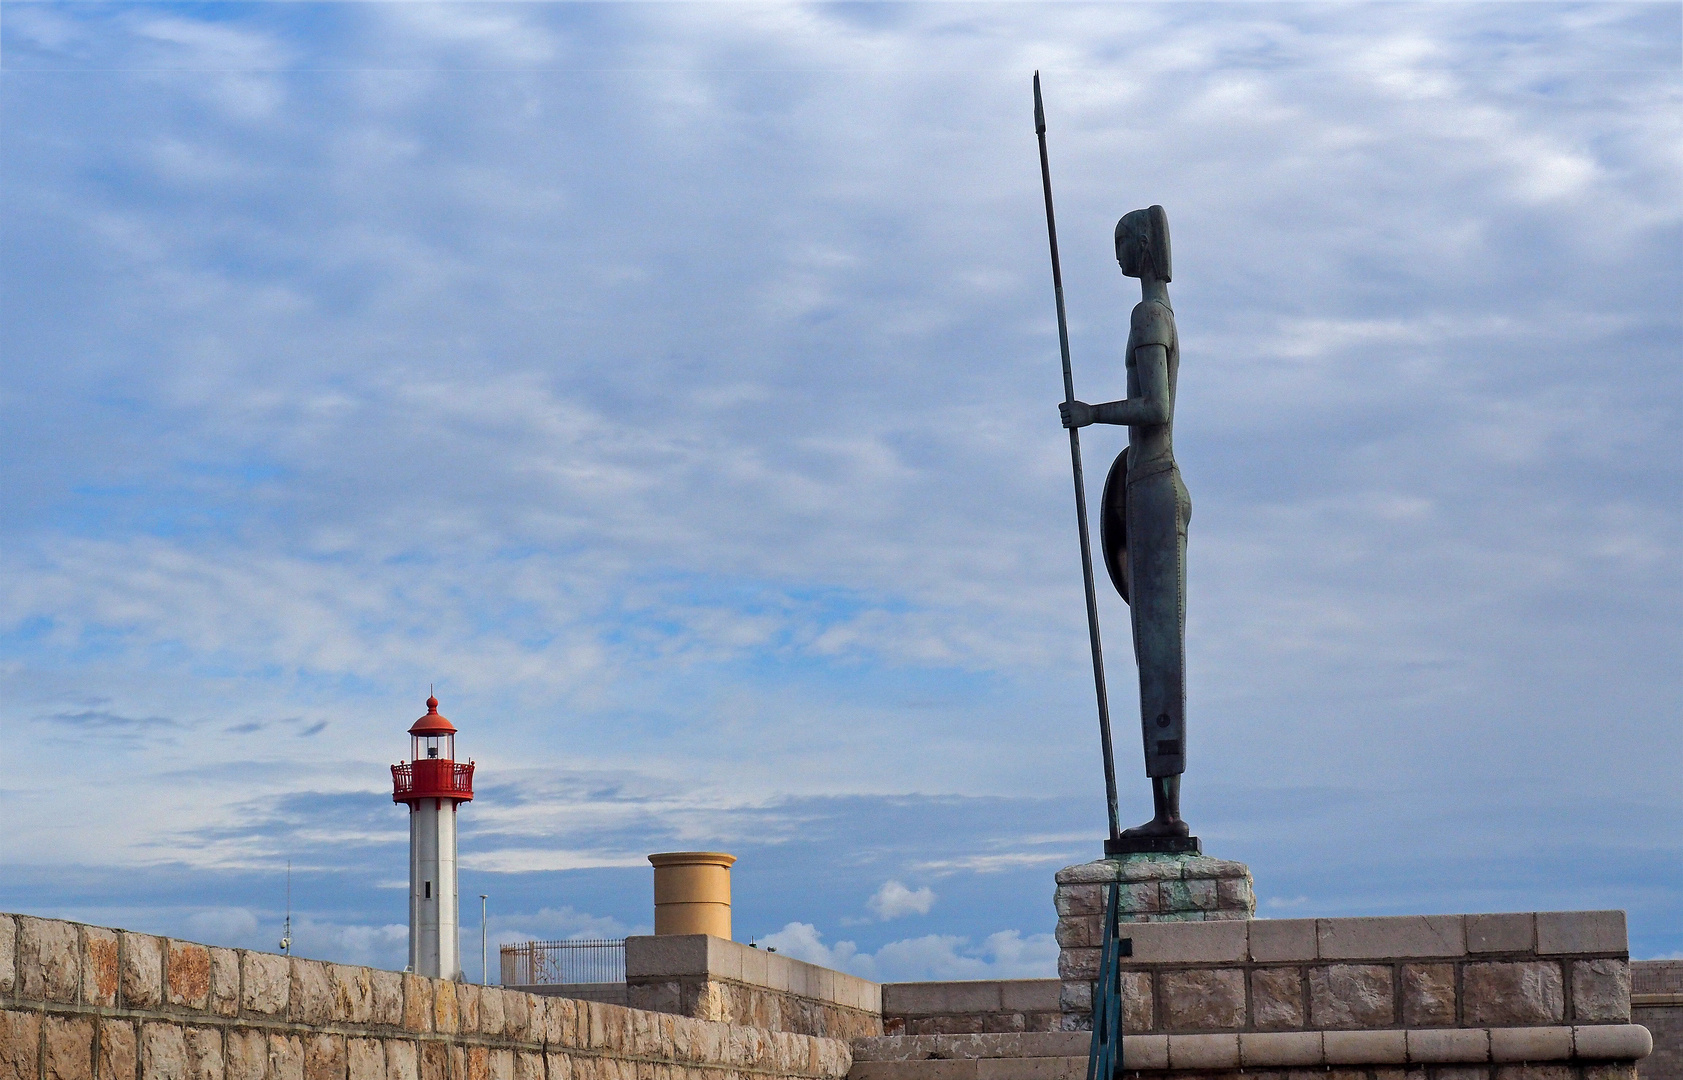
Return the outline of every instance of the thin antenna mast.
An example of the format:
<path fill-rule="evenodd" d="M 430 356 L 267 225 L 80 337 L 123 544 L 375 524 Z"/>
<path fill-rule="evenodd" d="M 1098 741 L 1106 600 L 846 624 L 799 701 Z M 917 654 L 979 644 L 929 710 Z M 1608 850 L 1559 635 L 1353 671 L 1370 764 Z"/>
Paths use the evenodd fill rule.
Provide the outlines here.
<path fill-rule="evenodd" d="M 1120 838 L 1118 801 L 1107 694 L 1092 564 L 1083 469 L 1077 428 L 1070 427 L 1069 434 L 1088 626 L 1101 738 L 1110 839 Z M 1034 73 L 1035 124 L 1040 158 L 1066 402 L 1075 401 L 1061 271 L 1056 231 L 1039 72 Z"/>
<path fill-rule="evenodd" d="M 288 859 L 286 873 L 286 912 L 283 927 L 283 935 L 279 943 L 283 955 L 290 955 L 290 949 L 292 942 L 290 918 L 291 867 Z"/>

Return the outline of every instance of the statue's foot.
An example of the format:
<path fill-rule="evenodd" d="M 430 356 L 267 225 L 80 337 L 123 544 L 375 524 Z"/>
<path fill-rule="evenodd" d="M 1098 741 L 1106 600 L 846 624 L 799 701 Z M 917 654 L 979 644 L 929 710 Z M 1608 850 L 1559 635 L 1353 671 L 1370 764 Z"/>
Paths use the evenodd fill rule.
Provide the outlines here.
<path fill-rule="evenodd" d="M 1157 817 L 1142 825 L 1124 830 L 1120 835 L 1125 838 L 1164 837 L 1186 837 L 1190 835 L 1189 825 L 1180 818 Z"/>

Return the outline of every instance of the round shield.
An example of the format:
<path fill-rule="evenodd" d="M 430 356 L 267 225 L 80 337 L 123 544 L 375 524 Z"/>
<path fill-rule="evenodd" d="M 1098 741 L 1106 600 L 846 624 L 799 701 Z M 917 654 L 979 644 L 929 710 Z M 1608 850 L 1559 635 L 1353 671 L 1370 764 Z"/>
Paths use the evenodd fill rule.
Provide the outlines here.
<path fill-rule="evenodd" d="M 1101 500 L 1100 513 L 1101 555 L 1114 586 L 1125 602 L 1130 602 L 1126 547 L 1126 512 L 1128 457 L 1129 451 L 1125 447 L 1114 461 L 1106 477 Z"/>

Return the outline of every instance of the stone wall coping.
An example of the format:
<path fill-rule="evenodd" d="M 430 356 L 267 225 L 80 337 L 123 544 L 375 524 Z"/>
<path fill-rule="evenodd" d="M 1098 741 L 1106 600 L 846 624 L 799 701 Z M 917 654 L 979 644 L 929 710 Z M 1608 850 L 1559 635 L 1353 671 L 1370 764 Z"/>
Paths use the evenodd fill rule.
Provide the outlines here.
<path fill-rule="evenodd" d="M 1628 937 L 1624 911 L 1612 910 L 1481 915 L 1447 915 L 1129 923 L 1123 935 L 1132 938 L 1134 953 L 1127 965 L 1282 963 L 1522 955 L 1531 956 L 1628 955 Z"/>
<path fill-rule="evenodd" d="M 1001 1033 L 886 1036 L 852 1040 L 854 1061 L 883 1061 L 920 1060 L 938 1057 L 957 1059 L 970 1058 L 1025 1058 L 1087 1055 L 1092 1033 L 1083 1031 L 1061 1032 L 1038 1033 Z"/>
<path fill-rule="evenodd" d="M 690 978 L 732 982 L 871 1013 L 882 1012 L 881 984 L 783 955 L 710 935 L 629 936 L 624 944 L 627 984 L 641 984 Z"/>
<path fill-rule="evenodd" d="M 1632 992 L 1638 994 L 1683 993 L 1683 960 L 1631 960 Z"/>
<path fill-rule="evenodd" d="M 1642 1025 L 1616 1025 L 1377 1031 L 1324 1031 L 1174 1035 L 1124 1035 L 1123 1058 L 1128 1070 L 1226 1070 L 1240 1068 L 1308 1068 L 1326 1066 L 1456 1064 L 1575 1061 L 1635 1061 L 1652 1052 L 1652 1036 Z M 906 1062 L 928 1060 L 1086 1058 L 1091 1034 L 1084 1032 L 971 1035 L 889 1036 L 853 1041 L 854 1062 Z"/>
<path fill-rule="evenodd" d="M 1609 952 L 1628 953 L 1628 936 L 1625 911 L 1620 910 L 1536 912 L 1537 951 L 1540 955 Z"/>
<path fill-rule="evenodd" d="M 341 1047 L 370 1043 L 410 1047 L 409 1054 L 472 1051 L 535 1061 L 545 1055 L 648 1063 L 656 1070 L 741 1073 L 767 1077 L 841 1080 L 852 1062 L 848 1044 L 840 1040 L 517 991 L 301 958 L 227 949 L 50 919 L 0 913 L 0 1034 L 17 1018 L 44 1034 L 55 1025 L 88 1025 L 87 1031 L 126 1028 L 144 1044 L 176 1048 L 206 1033 L 233 1041 L 241 1031 L 300 1046 Z M 389 1080 L 415 1080 L 412 1069 Z"/>
<path fill-rule="evenodd" d="M 1021 980 L 974 980 L 881 984 L 882 1010 L 885 1016 L 919 1017 L 1012 1011 L 1025 1012 L 1057 1012 L 1060 1008 L 1061 981 L 1055 979 L 1025 979 Z"/>
<path fill-rule="evenodd" d="M 382 1043 L 484 1048 L 489 1050 L 723 1069 L 735 1074 L 816 1080 L 842 1080 L 853 1060 L 846 1041 L 648 1012 L 590 1002 L 579 1003 L 618 1011 L 603 1025 L 601 1016 L 582 1017 L 577 1041 L 525 1041 L 478 1033 L 426 1033 L 344 1024 L 317 1025 L 242 1017 L 188 1016 L 175 1011 L 114 1009 L 96 1006 L 49 1003 L 0 1002 L 0 1013 L 59 1019 L 85 1018 L 88 1023 L 134 1025 L 143 1030 L 257 1032 L 274 1038 L 364 1040 Z M 687 1036 L 674 1041 L 662 1031 L 661 1019 L 693 1026 Z M 650 1019 L 639 1022 L 632 1014 Z"/>
<path fill-rule="evenodd" d="M 622 982 L 602 983 L 530 984 L 502 984 L 502 990 L 521 992 L 543 997 L 558 997 L 620 1005 L 627 1005 L 627 985 Z"/>
<path fill-rule="evenodd" d="M 1163 964 L 1237 964 L 1246 962 L 1248 951 L 1248 925 L 1246 920 L 1214 922 L 1175 922 L 1130 924 L 1122 935 L 1133 940 L 1133 954 L 1126 962 L 1128 966 Z"/>
<path fill-rule="evenodd" d="M 1106 883 L 1114 881 L 1189 880 L 1250 877 L 1246 864 L 1199 855 L 1162 855 L 1158 856 L 1138 856 L 1122 860 L 1101 859 L 1064 868 L 1055 875 L 1057 885 Z"/>

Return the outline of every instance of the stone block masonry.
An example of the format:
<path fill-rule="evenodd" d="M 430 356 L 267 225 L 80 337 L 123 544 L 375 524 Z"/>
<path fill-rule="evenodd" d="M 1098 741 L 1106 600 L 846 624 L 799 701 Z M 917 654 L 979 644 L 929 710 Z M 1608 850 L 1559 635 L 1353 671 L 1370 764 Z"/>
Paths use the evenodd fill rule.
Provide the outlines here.
<path fill-rule="evenodd" d="M 1361 919 L 1256 920 L 1248 872 L 1239 864 L 1198 857 L 1143 857 L 1072 866 L 1058 876 L 1060 1031 L 1010 1030 L 1002 983 L 908 984 L 883 987 L 885 1037 L 856 1039 L 850 1080 L 1085 1080 L 1091 1005 L 1107 890 L 1117 888 L 1134 953 L 1123 964 L 1123 1073 L 1132 1080 L 1617 1080 L 1637 1080 L 1636 1065 L 1654 1045 L 1647 1029 L 1631 1022 L 1630 973 L 1622 912 L 1583 912 Z"/>
<path fill-rule="evenodd" d="M 203 945 L 54 920 L 0 913 L 0 1080 L 841 1080 L 851 1065 L 850 1047 L 841 1040 L 335 964 Z"/>
<path fill-rule="evenodd" d="M 1060 1031 L 1061 1024 L 1060 997 L 1061 984 L 1055 979 L 1033 980 L 991 980 L 884 984 L 881 989 L 883 1035 L 916 1035 Z"/>
<path fill-rule="evenodd" d="M 843 1039 L 874 1036 L 883 1034 L 882 988 L 874 982 L 718 937 L 699 934 L 630 937 L 625 942 L 627 1002 L 631 1007 L 772 1030 Z"/>
<path fill-rule="evenodd" d="M 1633 961 L 1631 965 L 1631 999 L 1633 1020 L 1652 1031 L 1655 1045 L 1654 1053 L 1639 1063 L 1640 1080 L 1683 1080 L 1683 960 Z"/>
<path fill-rule="evenodd" d="M 1633 1061 L 1647 1052 L 1647 1031 L 1635 1025 L 1608 1025 L 1589 1029 L 1524 1029 L 1523 1037 L 1502 1038 L 1492 1029 L 1453 1033 L 1470 1037 L 1447 1041 L 1428 1032 L 1377 1031 L 1124 1036 L 1124 1074 L 1132 1080 L 1530 1080 L 1637 1080 Z M 1076 1032 L 886 1037 L 856 1041 L 850 1080 L 1085 1080 L 1089 1035 Z"/>
<path fill-rule="evenodd" d="M 1326 919 L 1135 923 L 1124 931 L 1133 939 L 1133 955 L 1124 962 L 1125 1029 L 1134 1033 L 1205 1034 L 1229 1032 L 1350 1031 L 1413 1028 L 1509 1028 L 1631 1023 L 1631 973 L 1622 911 Z M 1090 1029 L 1092 981 L 1097 975 L 1099 948 L 1070 938 L 1060 952 L 1062 1023 L 1067 1030 Z"/>
<path fill-rule="evenodd" d="M 1254 918 L 1255 902 L 1251 875 L 1245 864 L 1198 855 L 1138 855 L 1115 859 L 1104 859 L 1065 868 L 1056 875 L 1055 907 L 1058 916 L 1057 937 L 1060 945 L 1071 947 L 1097 947 L 1102 941 L 1102 920 L 1112 883 L 1118 883 L 1122 891 L 1119 907 L 1123 922 L 1193 922 L 1243 920 Z"/>

